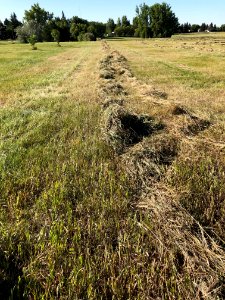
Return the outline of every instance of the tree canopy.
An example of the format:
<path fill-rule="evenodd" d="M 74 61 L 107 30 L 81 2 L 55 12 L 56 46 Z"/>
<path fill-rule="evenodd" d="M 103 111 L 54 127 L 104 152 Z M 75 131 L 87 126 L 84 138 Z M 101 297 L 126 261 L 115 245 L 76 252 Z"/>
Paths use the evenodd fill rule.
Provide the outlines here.
<path fill-rule="evenodd" d="M 153 34 L 153 37 L 170 37 L 175 33 L 177 32 L 179 24 L 178 19 L 172 11 L 170 6 L 169 5 L 165 3 L 159 4 L 157 3 L 150 7 L 150 27 Z"/>
<path fill-rule="evenodd" d="M 164 3 L 161 4 L 157 3 L 151 6 L 149 6 L 144 3 L 136 7 L 136 11 L 137 17 L 136 15 L 135 22 L 137 27 L 135 31 L 137 36 L 144 38 L 151 37 L 169 37 L 173 34 L 177 32 L 179 24 L 178 19 L 172 11 L 171 8 L 168 4 Z"/>
<path fill-rule="evenodd" d="M 171 8 L 171 6 L 164 2 L 162 3 L 157 3 L 151 6 L 144 3 L 136 7 L 136 15 L 131 22 L 124 14 L 115 21 L 110 17 L 106 23 L 89 21 L 76 16 L 68 19 L 62 10 L 61 17 L 54 17 L 53 13 L 48 12 L 37 3 L 32 5 L 30 9 L 24 11 L 24 22 L 20 22 L 14 12 L 2 22 L 0 21 L 0 40 L 12 39 L 13 40 L 17 38 L 22 42 L 28 42 L 30 37 L 34 35 L 38 41 L 56 41 L 60 36 L 60 42 L 67 41 L 94 40 L 108 36 L 125 37 L 129 37 L 152 38 L 150 37 L 160 38 L 169 37 L 175 33 L 185 33 L 201 31 L 225 31 L 225 24 L 218 28 L 214 23 L 206 24 L 191 24 L 189 23 L 179 24 L 177 18 Z"/>

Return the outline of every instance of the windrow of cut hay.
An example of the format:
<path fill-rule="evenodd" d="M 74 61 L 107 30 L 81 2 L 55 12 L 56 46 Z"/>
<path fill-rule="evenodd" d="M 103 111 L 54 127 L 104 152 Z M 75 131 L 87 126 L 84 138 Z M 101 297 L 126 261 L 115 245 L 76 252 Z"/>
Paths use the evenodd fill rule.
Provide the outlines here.
<path fill-rule="evenodd" d="M 168 184 L 168 178 L 170 178 L 174 163 L 182 153 L 181 149 L 183 142 L 187 138 L 207 129 L 211 124 L 208 120 L 198 116 L 187 108 L 180 105 L 172 105 L 165 103 L 169 108 L 171 122 L 163 122 L 152 116 L 146 115 L 139 115 L 131 111 L 126 106 L 128 100 L 127 93 L 122 84 L 125 76 L 130 77 L 131 73 L 126 63 L 126 59 L 119 53 L 107 48 L 106 55 L 100 63 L 100 95 L 102 99 L 103 115 L 102 130 L 105 141 L 111 146 L 119 157 L 122 167 L 127 173 L 134 187 L 135 194 L 136 208 L 146 214 L 151 221 L 152 228 L 143 222 L 138 223 L 143 229 L 155 239 L 162 261 L 166 251 L 173 257 L 175 278 L 180 289 L 179 299 L 223 299 L 225 292 L 224 280 L 225 268 L 225 252 L 218 243 L 203 227 L 180 203 L 180 194 Z M 168 94 L 150 94 L 150 96 L 166 99 Z M 155 261 L 156 270 L 159 262 Z M 168 283 L 168 290 L 173 287 Z M 185 291 L 185 281 L 189 283 L 186 287 Z M 161 295 L 160 299 L 164 299 L 165 295 Z M 107 88 L 112 86 L 120 88 Z M 121 73 L 121 69 L 126 70 Z M 154 260 L 154 255 L 150 259 Z"/>

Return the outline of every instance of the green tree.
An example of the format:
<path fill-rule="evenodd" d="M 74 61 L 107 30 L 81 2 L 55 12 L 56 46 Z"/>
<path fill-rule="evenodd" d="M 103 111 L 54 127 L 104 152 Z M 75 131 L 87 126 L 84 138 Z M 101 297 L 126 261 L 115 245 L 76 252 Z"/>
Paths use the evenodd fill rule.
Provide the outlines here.
<path fill-rule="evenodd" d="M 94 34 L 95 38 L 100 38 L 104 37 L 105 31 L 105 24 L 104 24 L 100 22 L 89 22 L 89 25 L 87 29 L 87 32 Z"/>
<path fill-rule="evenodd" d="M 36 35 L 38 41 L 43 41 L 45 35 L 45 31 L 48 25 L 48 22 L 53 19 L 53 14 L 46 11 L 42 8 L 40 7 L 38 3 L 33 5 L 32 5 L 30 10 L 25 10 L 25 14 L 24 19 L 25 23 L 32 24 L 32 27 L 35 32 L 34 34 Z"/>
<path fill-rule="evenodd" d="M 55 29 L 54 28 L 51 32 L 51 34 L 55 42 L 57 42 L 57 45 L 60 46 L 59 42 L 60 44 L 60 34 L 59 30 Z"/>
<path fill-rule="evenodd" d="M 120 17 L 119 19 L 118 17 L 116 26 L 119 27 L 122 25 Z"/>
<path fill-rule="evenodd" d="M 5 40 L 6 38 L 6 30 L 5 26 L 1 21 L 0 19 L 0 40 Z"/>
<path fill-rule="evenodd" d="M 119 17 L 117 23 L 117 24 L 114 30 L 114 32 L 115 36 L 120 37 L 130 37 L 134 36 L 134 29 L 133 25 L 131 25 L 129 20 L 128 20 L 126 16 L 124 16 L 120 19 Z"/>
<path fill-rule="evenodd" d="M 130 21 L 126 18 L 128 17 L 124 15 L 122 18 L 121 24 L 123 27 L 130 26 Z"/>
<path fill-rule="evenodd" d="M 15 31 L 18 26 L 21 26 L 22 23 L 20 21 L 19 22 L 15 13 L 13 13 L 10 15 L 10 19 L 5 19 L 4 23 L 5 29 L 5 38 L 10 39 L 11 39 L 15 40 L 16 38 L 16 31 Z"/>
<path fill-rule="evenodd" d="M 179 30 L 178 29 L 179 24 L 178 19 L 172 11 L 170 6 L 168 4 L 164 3 L 161 4 L 157 3 L 150 7 L 150 27 L 153 34 L 153 37 L 170 37 Z"/>
<path fill-rule="evenodd" d="M 200 30 L 200 25 L 196 24 L 192 24 L 191 26 L 191 30 L 190 28 L 191 32 L 198 32 L 199 28 Z"/>
<path fill-rule="evenodd" d="M 200 27 L 200 31 L 203 32 L 207 30 L 208 26 L 206 23 L 202 23 Z"/>
<path fill-rule="evenodd" d="M 191 30 L 191 24 L 187 22 L 188 23 L 184 23 L 183 26 L 183 31 L 181 32 L 185 33 L 189 33 Z"/>
<path fill-rule="evenodd" d="M 80 33 L 80 35 L 78 37 L 78 41 L 94 41 L 96 40 L 94 34 L 93 34 L 89 32 L 85 33 Z"/>
<path fill-rule="evenodd" d="M 79 16 L 74 16 L 70 21 L 70 36 L 72 40 L 76 41 L 78 40 L 78 36 L 82 33 L 83 34 L 87 32 L 87 29 L 89 25 L 88 21 L 84 19 L 77 17 Z"/>
<path fill-rule="evenodd" d="M 115 26 L 114 20 L 110 18 L 109 18 L 106 24 L 106 35 L 107 33 L 109 37 L 110 36 L 112 35 L 112 32 L 114 32 Z"/>
<path fill-rule="evenodd" d="M 40 7 L 38 3 L 33 5 L 32 5 L 30 10 L 25 10 L 25 14 L 24 19 L 26 22 L 32 21 L 36 21 L 39 24 L 44 26 L 48 20 L 49 20 L 53 18 L 53 14 L 46 11 L 42 8 Z"/>
<path fill-rule="evenodd" d="M 85 24 L 77 23 L 79 24 L 73 23 L 72 23 L 70 28 L 70 32 L 72 39 L 76 41 L 81 39 L 82 41 L 82 38 L 80 38 L 78 39 L 79 36 L 81 36 L 87 32 L 87 25 Z"/>
<path fill-rule="evenodd" d="M 62 10 L 62 14 L 61 18 L 59 18 L 55 19 L 55 23 L 60 33 L 61 41 L 66 41 L 70 40 L 70 24 L 69 20 L 67 20 L 63 11 Z"/>
<path fill-rule="evenodd" d="M 135 28 L 136 26 L 135 32 L 135 36 L 144 38 L 148 38 L 151 37 L 150 20 L 150 7 L 144 3 L 139 6 L 139 8 L 137 5 L 136 10 L 137 17 L 134 19 L 135 23 Z"/>
<path fill-rule="evenodd" d="M 28 39 L 28 42 L 31 44 L 32 48 L 32 50 L 36 50 L 37 49 L 35 45 L 37 41 L 37 38 L 35 34 L 31 35 Z"/>
<path fill-rule="evenodd" d="M 114 28 L 114 33 L 116 37 L 121 37 L 125 36 L 124 28 L 121 26 L 116 26 L 115 30 Z"/>
<path fill-rule="evenodd" d="M 8 18 L 7 17 L 4 21 L 5 36 L 5 39 L 10 39 L 10 34 L 11 30 L 10 26 L 10 22 Z"/>
<path fill-rule="evenodd" d="M 28 21 L 30 22 L 25 22 L 23 25 L 16 28 L 16 33 L 19 41 L 23 43 L 25 43 L 29 42 L 30 35 L 31 36 L 35 35 L 35 36 L 38 42 L 39 40 L 40 42 L 43 31 L 43 27 L 40 25 L 35 22 L 37 21 Z"/>

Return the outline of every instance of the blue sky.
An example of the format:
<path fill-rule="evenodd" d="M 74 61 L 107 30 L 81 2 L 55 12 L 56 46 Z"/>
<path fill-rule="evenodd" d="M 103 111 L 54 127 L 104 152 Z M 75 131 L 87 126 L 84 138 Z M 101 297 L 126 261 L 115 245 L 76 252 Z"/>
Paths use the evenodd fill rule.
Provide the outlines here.
<path fill-rule="evenodd" d="M 163 1 L 152 1 L 144 0 L 146 1 L 134 0 L 113 0 L 109 1 L 101 0 L 43 0 L 36 1 L 32 0 L 0 0 L 0 20 L 4 21 L 4 19 L 9 17 L 12 12 L 15 12 L 20 20 L 23 18 L 25 9 L 30 9 L 31 5 L 38 2 L 42 8 L 50 12 L 53 12 L 55 16 L 61 16 L 61 11 L 63 10 L 67 18 L 77 15 L 90 21 L 92 20 L 106 22 L 109 17 L 111 17 L 116 21 L 118 17 L 126 15 L 131 21 L 135 15 L 135 6 L 144 2 L 149 5 L 152 5 L 157 2 L 161 3 Z M 180 23 L 189 22 L 199 24 L 203 22 L 208 23 L 212 22 L 218 25 L 225 24 L 225 0 L 213 0 L 215 1 L 207 0 L 165 0 L 165 2 L 171 5 L 173 11 L 178 18 Z"/>

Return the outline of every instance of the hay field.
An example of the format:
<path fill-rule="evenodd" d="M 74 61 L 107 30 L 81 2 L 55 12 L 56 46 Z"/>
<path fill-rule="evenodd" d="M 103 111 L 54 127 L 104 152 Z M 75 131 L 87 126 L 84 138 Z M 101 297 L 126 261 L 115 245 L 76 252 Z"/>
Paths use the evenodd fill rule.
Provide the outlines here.
<path fill-rule="evenodd" d="M 184 35 L 169 39 L 145 40 L 129 39 L 76 43 L 62 43 L 62 48 L 53 43 L 37 44 L 38 51 L 31 51 L 30 46 L 0 42 L 0 240 L 0 299 L 194 299 L 225 299 L 225 275 L 225 222 L 225 107 L 224 103 L 225 67 L 224 35 L 201 37 Z"/>

